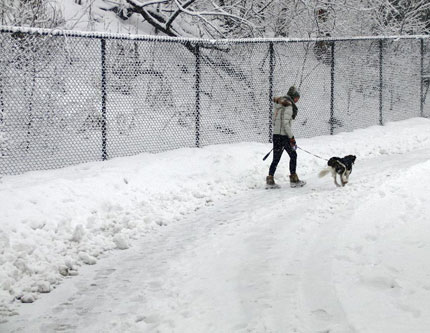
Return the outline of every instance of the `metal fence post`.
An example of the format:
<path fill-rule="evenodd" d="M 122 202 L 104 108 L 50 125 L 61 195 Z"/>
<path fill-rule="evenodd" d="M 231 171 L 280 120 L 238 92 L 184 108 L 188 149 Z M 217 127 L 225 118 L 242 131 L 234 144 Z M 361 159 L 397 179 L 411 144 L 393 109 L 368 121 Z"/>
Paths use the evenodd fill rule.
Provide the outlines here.
<path fill-rule="evenodd" d="M 273 85 L 274 77 L 273 79 L 274 69 L 274 47 L 273 42 L 270 42 L 269 45 L 269 142 L 272 143 L 273 125 L 273 111 L 272 113 L 273 107 Z"/>
<path fill-rule="evenodd" d="M 331 44 L 331 86 L 330 107 L 330 135 L 334 135 L 334 99 L 335 79 L 335 42 L 334 40 Z"/>
<path fill-rule="evenodd" d="M 101 40 L 101 73 L 102 77 L 101 84 L 101 90 L 102 94 L 101 98 L 102 114 L 101 122 L 102 146 L 102 160 L 107 160 L 108 156 L 107 155 L 107 135 L 106 131 L 107 127 L 106 104 L 106 41 L 103 37 Z"/>
<path fill-rule="evenodd" d="M 379 86 L 380 84 L 379 91 L 379 124 L 383 126 L 383 41 L 381 38 L 379 41 L 379 60 L 380 64 L 379 69 L 379 75 L 380 79 Z"/>
<path fill-rule="evenodd" d="M 201 72 L 200 63 L 201 59 L 200 50 L 200 45 L 196 43 L 195 48 L 195 53 L 196 61 L 195 65 L 196 67 L 195 71 L 196 79 L 195 85 L 196 93 L 196 108 L 195 113 L 196 111 L 195 118 L 196 123 L 195 126 L 195 141 L 196 147 L 200 147 L 200 88 Z"/>
<path fill-rule="evenodd" d="M 424 80 L 424 40 L 423 37 L 420 41 L 421 51 L 421 64 L 420 62 L 421 67 L 421 71 L 420 90 L 420 116 L 423 117 L 424 115 L 424 86 L 423 88 Z"/>

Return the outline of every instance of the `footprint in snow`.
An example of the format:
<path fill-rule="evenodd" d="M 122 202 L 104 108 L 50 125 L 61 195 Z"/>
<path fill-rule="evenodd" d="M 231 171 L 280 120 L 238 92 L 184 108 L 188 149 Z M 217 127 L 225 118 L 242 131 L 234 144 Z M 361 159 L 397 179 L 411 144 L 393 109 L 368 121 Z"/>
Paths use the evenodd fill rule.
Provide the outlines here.
<path fill-rule="evenodd" d="M 417 309 L 412 307 L 405 304 L 399 304 L 401 303 L 397 304 L 397 307 L 402 310 L 406 312 L 411 313 L 414 318 L 417 318 L 421 316 L 421 311 Z"/>
<path fill-rule="evenodd" d="M 396 280 L 390 277 L 380 276 L 370 276 L 366 277 L 361 277 L 361 283 L 367 287 L 373 289 L 385 290 L 401 288 L 397 282 L 396 281 Z"/>
<path fill-rule="evenodd" d="M 322 309 L 318 309 L 311 312 L 311 313 L 313 317 L 319 319 L 319 320 L 328 321 L 332 319 L 332 315 L 329 314 L 326 310 Z"/>

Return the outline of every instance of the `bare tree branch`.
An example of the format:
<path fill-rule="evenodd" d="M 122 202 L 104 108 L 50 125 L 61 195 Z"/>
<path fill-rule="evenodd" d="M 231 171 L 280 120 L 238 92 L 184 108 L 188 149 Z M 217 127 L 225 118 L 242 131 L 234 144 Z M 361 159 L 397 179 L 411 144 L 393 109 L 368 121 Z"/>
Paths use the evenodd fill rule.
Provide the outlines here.
<path fill-rule="evenodd" d="M 169 28 L 175 19 L 179 16 L 182 11 L 180 8 L 170 17 L 170 18 L 166 24 L 166 28 L 169 29 Z M 182 8 L 186 8 L 188 7 L 197 0 L 190 0 L 182 6 L 184 7 Z"/>
<path fill-rule="evenodd" d="M 149 13 L 139 1 L 133 0 L 126 0 L 132 7 L 133 11 L 140 14 L 147 22 L 167 35 L 173 37 L 178 37 L 178 35 L 171 30 L 169 26 L 168 30 L 165 25 L 155 19 L 153 15 L 149 14 Z"/>

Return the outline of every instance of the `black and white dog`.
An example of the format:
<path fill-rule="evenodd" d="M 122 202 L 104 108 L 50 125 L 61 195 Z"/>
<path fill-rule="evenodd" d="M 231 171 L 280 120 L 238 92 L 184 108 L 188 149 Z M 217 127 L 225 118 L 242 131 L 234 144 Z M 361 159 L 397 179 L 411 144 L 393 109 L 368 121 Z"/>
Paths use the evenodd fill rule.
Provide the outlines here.
<path fill-rule="evenodd" d="M 356 159 L 356 155 L 348 155 L 342 158 L 337 157 L 333 157 L 328 160 L 328 167 L 320 172 L 319 175 L 320 178 L 331 172 L 335 183 L 337 187 L 344 186 L 348 183 L 349 177 L 352 171 L 352 166 Z M 340 177 L 341 185 L 338 184 L 337 179 L 337 175 L 341 176 Z"/>

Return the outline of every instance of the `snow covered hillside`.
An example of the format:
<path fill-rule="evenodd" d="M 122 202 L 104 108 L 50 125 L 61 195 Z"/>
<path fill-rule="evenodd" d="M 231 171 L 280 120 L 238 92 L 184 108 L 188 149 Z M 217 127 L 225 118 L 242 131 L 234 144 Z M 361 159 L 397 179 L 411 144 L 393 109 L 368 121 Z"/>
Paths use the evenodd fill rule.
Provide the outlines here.
<path fill-rule="evenodd" d="M 136 14 L 128 16 L 126 11 L 127 1 L 91 0 L 82 0 L 80 4 L 74 0 L 53 0 L 56 8 L 61 14 L 64 21 L 57 27 L 65 30 L 105 32 L 126 34 L 149 35 L 166 35 L 159 32 L 140 15 Z M 186 37 L 199 37 L 199 28 L 193 25 L 184 15 L 180 15 L 175 21 L 174 25 L 177 32 Z M 117 16 L 116 11 L 123 12 Z M 172 12 L 175 7 L 170 8 Z"/>
<path fill-rule="evenodd" d="M 57 7 L 61 12 L 64 18 L 65 22 L 62 28 L 68 30 L 105 32 L 138 34 L 149 35 L 154 34 L 153 28 L 146 23 L 141 19 L 135 15 L 127 20 L 121 20 L 114 12 L 105 10 L 113 7 L 113 4 L 102 0 L 83 1 L 81 5 L 72 0 L 56 0 Z"/>
<path fill-rule="evenodd" d="M 0 222 L 0 332 L 222 332 L 426 332 L 430 326 L 430 268 L 429 261 L 430 207 L 427 202 L 430 182 L 430 119 L 416 118 L 341 134 L 299 140 L 299 146 L 326 158 L 354 153 L 357 157 L 349 185 L 337 189 L 329 176 L 320 180 L 317 175 L 326 163 L 299 150 L 299 176 L 307 180 L 309 185 L 301 189 L 289 189 L 287 156 L 283 157 L 275 178 L 283 187 L 279 190 L 264 190 L 264 181 L 271 160 L 261 161 L 271 144 L 249 143 L 210 146 L 200 149 L 185 148 L 157 154 L 147 154 L 78 165 L 58 170 L 31 172 L 22 175 L 4 177 L 0 184 L 1 217 Z"/>

